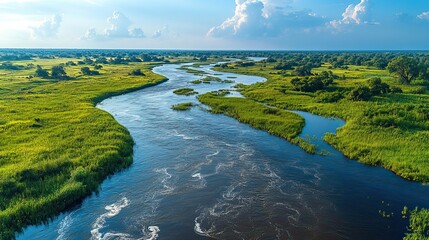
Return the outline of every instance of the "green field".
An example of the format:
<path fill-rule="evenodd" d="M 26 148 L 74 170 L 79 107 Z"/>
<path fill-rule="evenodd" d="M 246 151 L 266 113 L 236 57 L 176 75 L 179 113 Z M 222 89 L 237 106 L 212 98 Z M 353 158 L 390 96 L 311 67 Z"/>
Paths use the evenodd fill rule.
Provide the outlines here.
<path fill-rule="evenodd" d="M 8 239 L 13 237 L 15 232 L 30 224 L 36 224 L 46 220 L 71 206 L 98 189 L 100 183 L 109 175 L 132 164 L 133 141 L 128 131 L 114 120 L 111 115 L 95 107 L 96 103 L 108 97 L 150 86 L 166 80 L 162 77 L 151 72 L 153 65 L 146 63 L 135 63 L 124 65 L 103 65 L 98 76 L 85 76 L 80 73 L 82 66 L 65 66 L 66 72 L 72 79 L 59 81 L 54 79 L 27 78 L 34 73 L 36 68 L 30 64 L 39 65 L 45 69 L 50 70 L 52 66 L 79 59 L 39 59 L 15 62 L 14 65 L 29 66 L 21 70 L 0 70 L 0 193 L 0 239 Z M 132 76 L 128 73 L 137 68 L 141 69 L 145 76 Z"/>

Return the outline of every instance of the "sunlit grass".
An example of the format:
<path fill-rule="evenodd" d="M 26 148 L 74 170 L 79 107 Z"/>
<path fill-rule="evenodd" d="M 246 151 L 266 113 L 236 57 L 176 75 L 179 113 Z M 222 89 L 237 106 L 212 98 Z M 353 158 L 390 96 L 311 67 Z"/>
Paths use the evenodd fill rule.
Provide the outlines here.
<path fill-rule="evenodd" d="M 298 136 L 301 132 L 304 125 L 304 119 L 297 114 L 284 110 L 269 107 L 246 98 L 225 97 L 225 94 L 219 94 L 219 92 L 213 92 L 197 96 L 199 101 L 211 107 L 211 112 L 220 114 L 224 114 L 237 119 L 241 122 L 248 124 L 255 128 L 264 130 L 270 133 L 284 138 L 295 144 L 299 145 L 309 153 L 315 153 L 316 147 Z"/>

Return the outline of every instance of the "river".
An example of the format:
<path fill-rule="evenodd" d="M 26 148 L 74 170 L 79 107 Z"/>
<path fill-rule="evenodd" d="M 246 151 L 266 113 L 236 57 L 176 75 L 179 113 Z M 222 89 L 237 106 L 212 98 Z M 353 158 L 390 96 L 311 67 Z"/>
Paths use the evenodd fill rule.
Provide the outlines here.
<path fill-rule="evenodd" d="M 209 69 L 213 66 L 204 66 L 198 69 L 221 78 L 236 81 L 231 83 L 193 84 L 189 82 L 201 77 L 178 69 L 182 65 L 168 64 L 153 69 L 157 73 L 168 77 L 169 81 L 156 86 L 104 100 L 98 107 L 112 114 L 118 122 L 128 128 L 135 141 L 133 165 L 103 182 L 100 192 L 84 200 L 82 204 L 63 214 L 48 224 L 28 227 L 17 239 L 251 239 L 401 239 L 406 231 L 407 219 L 402 219 L 400 212 L 405 205 L 411 208 L 415 206 L 429 207 L 429 188 L 417 183 L 406 181 L 382 168 L 367 166 L 348 159 L 320 139 L 325 132 L 333 132 L 345 123 L 340 120 L 328 119 L 302 112 L 296 112 L 306 119 L 306 125 L 301 136 L 313 136 L 319 147 L 329 152 L 327 156 L 311 155 L 282 139 L 262 131 L 256 130 L 229 117 L 211 114 L 202 106 L 193 107 L 190 111 L 178 112 L 170 109 L 171 105 L 183 102 L 199 103 L 194 96 L 179 96 L 172 93 L 177 88 L 190 87 L 201 93 L 214 90 L 229 88 L 237 83 L 249 84 L 266 80 L 258 77 L 216 72 Z M 381 213 L 395 213 L 390 217 L 383 217 Z"/>

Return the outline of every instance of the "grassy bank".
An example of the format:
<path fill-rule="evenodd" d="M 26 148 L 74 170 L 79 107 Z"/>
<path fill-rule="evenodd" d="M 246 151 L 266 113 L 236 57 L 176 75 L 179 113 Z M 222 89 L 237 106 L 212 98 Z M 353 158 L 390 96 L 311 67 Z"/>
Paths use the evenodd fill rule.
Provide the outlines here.
<path fill-rule="evenodd" d="M 211 107 L 211 112 L 219 114 L 224 114 L 234 118 L 255 128 L 267 131 L 272 134 L 286 139 L 291 142 L 300 146 L 308 152 L 311 153 L 315 153 L 316 149 L 314 145 L 309 143 L 298 136 L 304 126 L 304 119 L 296 114 L 288 111 L 272 108 L 256 102 L 249 99 L 243 98 L 225 97 L 225 95 L 218 92 L 213 92 L 197 96 L 200 102 Z"/>
<path fill-rule="evenodd" d="M 130 165 L 132 161 L 133 141 L 128 131 L 114 120 L 111 115 L 95 107 L 96 103 L 108 97 L 160 83 L 166 79 L 151 72 L 151 64 L 135 63 L 124 65 L 104 65 L 98 76 L 85 76 L 80 71 L 82 66 L 66 66 L 65 70 L 71 79 L 65 80 L 29 78 L 35 71 L 34 65 L 40 65 L 45 69 L 51 69 L 52 66 L 71 61 L 75 62 L 79 59 L 38 59 L 22 61 L 15 64 L 26 65 L 30 67 L 19 70 L 0 70 L 0 193 L 0 239 L 12 239 L 15 232 L 28 225 L 41 223 L 63 211 L 98 189 L 101 182 L 109 175 Z M 137 68 L 141 68 L 146 76 L 130 76 L 129 72 Z"/>
<path fill-rule="evenodd" d="M 249 101 L 257 102 L 283 109 L 308 111 L 319 115 L 336 117 L 346 120 L 347 124 L 339 130 L 336 135 L 328 135 L 324 138 L 331 144 L 350 158 L 367 164 L 381 166 L 392 171 L 406 179 L 429 183 L 429 152 L 427 148 L 429 144 L 429 95 L 424 93 L 416 93 L 416 89 L 422 88 L 418 83 L 407 85 L 401 84 L 386 71 L 364 66 L 348 66 L 348 69 L 337 69 L 325 64 L 312 70 L 313 75 L 330 70 L 336 75 L 341 77 L 335 80 L 333 84 L 323 91 L 315 92 L 302 92 L 293 90 L 291 80 L 295 77 L 292 70 L 279 71 L 274 69 L 275 63 L 261 63 L 248 67 L 243 67 L 232 64 L 227 68 L 219 67 L 215 70 L 267 77 L 267 82 L 242 87 L 241 92 Z M 404 93 L 391 93 L 373 97 L 367 101 L 352 101 L 346 97 L 350 89 L 366 84 L 370 77 L 379 77 L 392 87 L 400 87 Z M 339 99 L 324 101 L 325 97 L 335 94 L 340 94 Z"/>

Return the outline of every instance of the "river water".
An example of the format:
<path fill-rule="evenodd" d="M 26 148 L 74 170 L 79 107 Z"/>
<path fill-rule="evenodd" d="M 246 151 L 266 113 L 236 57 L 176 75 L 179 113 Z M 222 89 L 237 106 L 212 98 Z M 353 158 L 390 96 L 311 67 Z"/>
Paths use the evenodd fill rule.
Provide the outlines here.
<path fill-rule="evenodd" d="M 179 96 L 172 93 L 176 88 L 191 87 L 200 93 L 229 88 L 237 83 L 252 84 L 266 79 L 229 73 L 218 73 L 205 66 L 199 69 L 223 79 L 235 80 L 235 83 L 190 84 L 200 77 L 177 69 L 180 65 L 171 64 L 158 67 L 153 71 L 171 79 L 160 85 L 105 100 L 97 106 L 111 113 L 117 121 L 129 129 L 135 141 L 133 165 L 128 169 L 111 177 L 102 184 L 100 193 L 87 198 L 81 205 L 57 218 L 47 225 L 28 227 L 17 239 L 227 239 L 401 239 L 406 230 L 407 220 L 402 219 L 400 212 L 405 205 L 411 208 L 415 206 L 429 207 L 429 188 L 416 183 L 406 181 L 381 168 L 366 166 L 348 159 L 320 139 L 325 132 L 333 132 L 345 123 L 340 120 L 328 119 L 302 112 L 296 112 L 306 118 L 306 125 L 301 136 L 311 136 L 320 149 L 330 152 L 328 156 L 311 155 L 284 140 L 262 131 L 256 130 L 229 117 L 208 113 L 203 106 L 194 107 L 190 111 L 178 112 L 170 109 L 171 105 L 182 102 L 198 102 L 194 96 Z M 381 216 L 380 212 L 395 213 L 389 218 Z"/>

